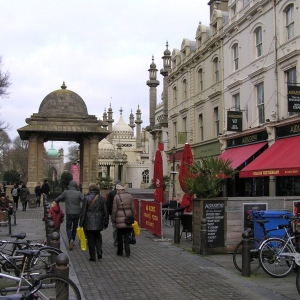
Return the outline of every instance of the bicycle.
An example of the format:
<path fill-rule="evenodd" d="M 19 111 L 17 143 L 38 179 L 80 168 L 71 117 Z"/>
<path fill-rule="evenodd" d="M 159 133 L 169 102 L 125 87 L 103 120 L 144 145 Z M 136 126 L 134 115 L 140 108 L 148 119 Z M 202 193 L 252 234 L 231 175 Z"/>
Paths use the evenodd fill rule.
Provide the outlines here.
<path fill-rule="evenodd" d="M 251 249 L 250 247 L 250 267 L 251 273 L 255 272 L 260 268 L 259 257 L 259 248 L 263 241 L 269 238 L 269 233 L 271 232 L 279 229 L 278 227 L 267 230 L 264 224 L 269 222 L 269 220 L 256 220 L 256 222 L 262 227 L 263 233 L 263 237 L 260 239 L 252 238 L 248 239 L 250 240 Z M 233 253 L 233 263 L 236 269 L 240 272 L 242 272 L 242 244 L 243 240 L 241 240 L 237 245 Z M 252 234 L 252 230 L 250 228 L 249 231 L 250 235 Z"/>
<path fill-rule="evenodd" d="M 6 284 L 5 287 L 0 287 L 0 299 L 5 300 L 9 299 L 22 300 L 26 299 L 29 300 L 39 300 L 70 299 L 81 300 L 81 296 L 78 288 L 73 281 L 66 277 L 55 274 L 50 274 L 41 276 L 36 280 L 31 281 L 27 278 L 31 278 L 31 274 L 26 271 L 28 263 L 37 255 L 38 250 L 19 250 L 23 255 L 22 267 L 19 271 L 20 275 L 19 277 L 9 275 L 4 273 L 0 273 L 0 278 L 5 278 L 11 281 L 17 282 L 17 286 L 15 285 L 10 285 Z M 23 294 L 19 293 L 24 290 Z M 16 269 L 18 267 L 15 265 Z"/>
<path fill-rule="evenodd" d="M 22 262 L 22 255 L 18 254 L 16 256 L 16 252 L 20 250 L 32 250 L 37 249 L 39 250 L 36 256 L 32 259 L 29 267 L 31 271 L 39 271 L 40 274 L 49 273 L 53 271 L 55 259 L 62 251 L 59 249 L 43 245 L 45 244 L 34 242 L 28 241 L 18 241 L 26 237 L 26 233 L 21 233 L 16 235 L 12 235 L 12 237 L 16 237 L 15 241 L 0 240 L 0 246 L 3 246 L 0 250 L 0 270 L 2 269 L 6 272 L 14 272 L 17 277 L 19 270 L 14 268 L 12 264 L 10 263 L 11 261 L 17 264 Z M 12 245 L 11 249 L 7 249 L 7 245 Z"/>
<path fill-rule="evenodd" d="M 299 220 L 299 218 L 295 217 L 289 220 L 289 224 L 282 225 L 278 225 L 278 229 L 284 229 L 286 233 L 287 239 L 275 238 L 269 238 L 262 243 L 260 247 L 259 256 L 260 265 L 266 273 L 273 277 L 277 278 L 281 278 L 287 276 L 293 269 L 296 265 L 300 266 L 300 253 L 298 253 L 298 247 L 294 245 L 295 240 L 296 236 L 293 232 L 293 227 L 292 223 Z"/>

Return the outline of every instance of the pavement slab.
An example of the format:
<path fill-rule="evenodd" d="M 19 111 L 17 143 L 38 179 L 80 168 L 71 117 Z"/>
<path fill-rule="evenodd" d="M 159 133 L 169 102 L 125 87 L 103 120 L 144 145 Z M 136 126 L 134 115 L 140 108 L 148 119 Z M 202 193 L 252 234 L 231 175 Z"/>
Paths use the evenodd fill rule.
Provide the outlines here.
<path fill-rule="evenodd" d="M 124 299 L 128 300 L 151 299 L 177 300 L 188 299 L 254 299 L 258 300 L 267 299 L 300 299 L 296 286 L 296 274 L 293 273 L 284 278 L 273 278 L 266 274 L 260 269 L 249 277 L 244 277 L 234 268 L 230 254 L 200 256 L 192 251 L 192 241 L 183 237 L 178 245 L 173 244 L 174 228 L 169 226 L 164 226 L 163 232 L 164 240 L 142 229 L 136 245 L 131 245 L 131 253 L 130 257 L 116 255 L 117 248 L 113 245 L 112 230 L 111 226 L 102 232 L 103 240 L 103 258 L 94 262 L 89 261 L 88 251 L 81 251 L 77 239 L 73 251 L 67 249 L 68 243 L 65 227 L 62 223 L 61 232 L 61 248 L 70 258 L 70 278 L 78 284 L 84 299 L 105 299 L 109 300 Z M 12 233 L 26 232 L 28 239 L 45 239 L 45 228 L 43 219 L 43 207 L 26 210 L 26 212 L 17 211 L 16 225 L 12 227 Z M 8 227 L 1 227 L 0 239 L 8 239 Z"/>

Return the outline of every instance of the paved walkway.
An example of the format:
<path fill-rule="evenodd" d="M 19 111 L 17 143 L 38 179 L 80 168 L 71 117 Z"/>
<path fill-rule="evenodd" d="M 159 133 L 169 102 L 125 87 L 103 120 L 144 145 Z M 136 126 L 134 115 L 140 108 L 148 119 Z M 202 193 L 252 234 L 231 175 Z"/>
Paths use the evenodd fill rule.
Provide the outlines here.
<path fill-rule="evenodd" d="M 201 257 L 191 251 L 192 241 L 182 238 L 180 245 L 173 245 L 173 227 L 164 227 L 164 238 L 171 241 L 163 241 L 143 229 L 137 238 L 137 244 L 131 247 L 131 255 L 128 259 L 126 256 L 120 257 L 116 255 L 116 248 L 113 244 L 112 235 L 112 229 L 110 225 L 103 233 L 103 258 L 94 263 L 89 261 L 88 251 L 81 251 L 77 240 L 73 251 L 66 249 L 67 238 L 65 232 L 65 224 L 63 224 L 61 232 L 62 236 L 61 245 L 62 250 L 70 256 L 70 278 L 78 283 L 83 295 L 83 299 L 105 299 L 109 300 L 124 299 L 166 299 L 253 299 L 300 299 L 295 282 L 296 274 L 294 273 L 285 278 L 279 279 L 272 278 L 260 270 L 249 278 L 245 278 L 233 267 L 231 255 L 217 255 Z M 34 209 L 30 209 L 25 212 L 18 211 L 16 226 L 12 226 L 12 232 L 17 233 L 23 231 L 27 232 L 28 239 L 44 239 L 43 207 Z M 0 233 L 0 238 L 4 239 L 8 238 L 8 228 L 3 227 Z"/>

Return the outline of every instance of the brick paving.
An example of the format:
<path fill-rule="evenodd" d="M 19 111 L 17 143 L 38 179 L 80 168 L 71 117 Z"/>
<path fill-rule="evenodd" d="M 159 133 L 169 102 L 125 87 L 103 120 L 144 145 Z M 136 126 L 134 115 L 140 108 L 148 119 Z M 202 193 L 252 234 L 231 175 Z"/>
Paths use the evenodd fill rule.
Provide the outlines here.
<path fill-rule="evenodd" d="M 70 256 L 70 278 L 77 282 L 83 294 L 83 299 L 105 299 L 109 300 L 124 299 L 176 299 L 257 299 L 299 299 L 299 295 L 296 290 L 295 279 L 295 274 L 291 274 L 287 278 L 279 279 L 272 278 L 260 271 L 249 278 L 244 278 L 234 269 L 230 255 L 218 255 L 203 257 L 191 252 L 192 245 L 190 241 L 182 238 L 180 245 L 173 245 L 173 227 L 164 227 L 164 238 L 170 238 L 170 241 L 162 241 L 145 230 L 141 230 L 141 235 L 137 237 L 137 245 L 131 245 L 131 255 L 128 259 L 126 256 L 120 257 L 116 255 L 116 248 L 113 244 L 111 225 L 103 233 L 103 258 L 94 263 L 89 261 L 88 251 L 81 251 L 76 240 L 73 251 L 66 249 L 67 241 L 65 230 L 65 224 L 62 224 L 61 233 L 62 237 L 61 244 L 62 250 Z M 17 213 L 17 225 L 11 227 L 14 234 L 25 230 L 29 239 L 42 239 L 44 234 L 43 207 Z M 7 238 L 7 228 L 1 228 L 0 238 Z"/>

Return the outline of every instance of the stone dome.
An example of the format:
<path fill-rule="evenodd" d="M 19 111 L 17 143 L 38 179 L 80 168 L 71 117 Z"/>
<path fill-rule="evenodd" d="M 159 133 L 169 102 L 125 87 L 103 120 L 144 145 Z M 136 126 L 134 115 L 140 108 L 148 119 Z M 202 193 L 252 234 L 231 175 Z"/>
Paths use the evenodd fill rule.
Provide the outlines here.
<path fill-rule="evenodd" d="M 52 115 L 60 115 L 65 114 L 78 116 L 82 117 L 84 115 L 88 115 L 87 107 L 83 99 L 79 95 L 72 91 L 67 89 L 64 82 L 60 90 L 56 90 L 47 95 L 43 100 L 40 105 L 39 110 L 39 114 Z"/>
<path fill-rule="evenodd" d="M 112 133 L 115 139 L 116 138 L 133 138 L 133 134 L 134 134 L 133 130 L 128 124 L 127 125 L 123 119 L 122 115 L 120 115 L 120 119 L 119 120 L 112 128 Z"/>
<path fill-rule="evenodd" d="M 113 145 L 105 138 L 101 140 L 98 145 L 98 155 L 99 159 L 113 159 L 115 155 L 115 150 Z"/>
<path fill-rule="evenodd" d="M 54 150 L 53 143 L 53 141 L 50 148 L 47 152 L 46 151 L 48 157 L 57 158 L 58 156 L 58 152 L 55 148 Z"/>

